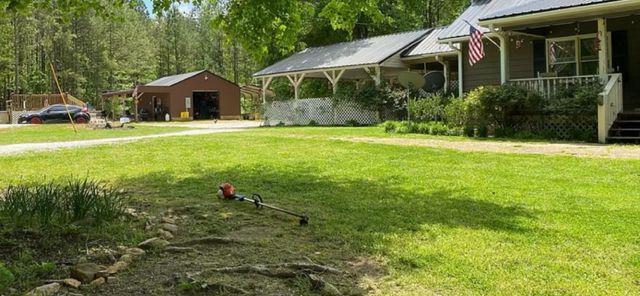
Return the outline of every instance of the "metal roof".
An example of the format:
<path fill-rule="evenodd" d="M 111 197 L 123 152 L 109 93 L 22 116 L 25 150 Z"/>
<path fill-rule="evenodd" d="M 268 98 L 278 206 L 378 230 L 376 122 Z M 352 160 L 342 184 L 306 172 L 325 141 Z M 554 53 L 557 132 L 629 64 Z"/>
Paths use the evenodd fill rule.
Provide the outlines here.
<path fill-rule="evenodd" d="M 470 6 L 450 25 L 442 33 L 439 39 L 441 40 L 459 38 L 468 36 L 470 30 L 469 25 L 464 21 L 467 21 L 475 25 L 477 24 L 479 19 L 493 12 L 515 7 L 531 1 L 532 0 L 474 0 Z M 486 33 L 490 30 L 479 26 L 475 26 L 484 33 Z"/>
<path fill-rule="evenodd" d="M 414 47 L 410 48 L 404 52 L 402 56 L 407 58 L 414 57 L 433 55 L 447 53 L 456 52 L 447 45 L 439 43 L 438 40 L 443 31 L 448 27 L 444 26 L 442 27 L 434 28 L 427 37 Z"/>
<path fill-rule="evenodd" d="M 576 7 L 608 2 L 619 1 L 617 0 L 538 0 L 534 1 L 506 9 L 503 9 L 486 15 L 481 18 L 483 20 L 495 19 L 500 18 L 521 15 L 555 10 Z"/>
<path fill-rule="evenodd" d="M 169 76 L 163 77 L 147 84 L 144 86 L 171 86 L 190 78 L 200 74 L 204 72 L 206 72 L 206 70 L 201 70 L 199 71 L 191 72 L 187 73 Z"/>
<path fill-rule="evenodd" d="M 418 30 L 413 31 L 375 37 L 348 42 L 341 43 L 320 47 L 308 48 L 274 64 L 254 74 L 255 77 L 266 76 L 278 74 L 312 70 L 316 70 L 375 64 L 380 64 L 390 57 L 413 44 L 427 34 L 431 30 Z"/>

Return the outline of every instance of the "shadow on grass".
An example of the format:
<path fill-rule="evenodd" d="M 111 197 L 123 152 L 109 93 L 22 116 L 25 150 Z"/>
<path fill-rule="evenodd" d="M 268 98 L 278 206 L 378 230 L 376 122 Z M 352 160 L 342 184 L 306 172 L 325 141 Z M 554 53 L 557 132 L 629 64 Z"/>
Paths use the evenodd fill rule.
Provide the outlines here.
<path fill-rule="evenodd" d="M 420 189 L 416 192 L 407 189 L 411 184 L 396 184 L 391 181 L 385 182 L 351 178 L 338 178 L 322 176 L 313 168 L 296 167 L 276 168 L 265 166 L 247 166 L 223 170 L 207 169 L 203 167 L 193 169 L 191 173 L 184 177 L 165 172 L 156 172 L 134 179 L 122 180 L 122 186 L 128 188 L 137 188 L 138 194 L 146 201 L 150 200 L 160 205 L 172 206 L 194 204 L 215 200 L 215 193 L 219 183 L 229 181 L 233 183 L 239 193 L 248 194 L 255 192 L 259 193 L 265 198 L 265 202 L 308 214 L 311 218 L 311 223 L 331 233 L 347 235 L 354 234 L 365 236 L 379 234 L 417 231 L 426 225 L 438 225 L 455 228 L 483 229 L 506 232 L 526 232 L 531 230 L 523 226 L 523 222 L 534 217 L 533 213 L 520 206 L 507 206 L 489 201 L 477 199 L 467 194 L 473 190 L 451 190 L 444 188 L 433 190 Z"/>

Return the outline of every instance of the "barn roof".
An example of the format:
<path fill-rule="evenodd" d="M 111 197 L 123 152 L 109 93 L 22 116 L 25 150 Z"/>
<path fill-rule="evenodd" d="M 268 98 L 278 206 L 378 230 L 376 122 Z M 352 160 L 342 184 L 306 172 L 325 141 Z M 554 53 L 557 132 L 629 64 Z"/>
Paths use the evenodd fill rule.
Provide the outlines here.
<path fill-rule="evenodd" d="M 456 53 L 448 45 L 444 44 L 438 42 L 439 36 L 448 28 L 445 26 L 439 27 L 433 29 L 428 36 L 415 46 L 405 51 L 402 56 L 406 58 L 412 58 L 416 57 L 438 55 L 436 54 Z"/>
<path fill-rule="evenodd" d="M 150 86 L 165 87 L 172 86 L 188 79 L 196 76 L 205 72 L 217 77 L 229 83 L 239 87 L 237 84 L 208 70 L 201 70 L 197 71 L 180 74 L 162 77 L 143 86 Z"/>
<path fill-rule="evenodd" d="M 505 9 L 495 11 L 482 17 L 481 20 L 487 20 L 522 15 L 541 12 L 551 11 L 561 9 L 590 5 L 608 2 L 618 1 L 620 0 L 537 0 L 533 1 Z"/>
<path fill-rule="evenodd" d="M 454 39 L 467 37 L 469 35 L 470 27 L 467 22 L 477 25 L 479 19 L 493 12 L 502 10 L 512 8 L 531 1 L 532 0 L 473 0 L 472 4 L 450 25 L 441 33 L 440 40 Z M 490 32 L 488 28 L 475 26 L 484 33 Z"/>
<path fill-rule="evenodd" d="M 145 85 L 146 86 L 171 86 L 183 81 L 187 79 L 198 75 L 204 72 L 206 72 L 206 70 L 199 70 L 201 71 L 197 71 L 186 73 L 175 75 L 168 76 L 160 78 Z"/>
<path fill-rule="evenodd" d="M 326 46 L 308 48 L 274 64 L 254 74 L 255 77 L 269 76 L 279 74 L 315 70 L 322 70 L 364 65 L 380 64 L 392 56 L 403 50 L 416 42 L 426 35 L 431 30 L 418 30 L 407 32 L 380 36 L 348 42 L 339 43 Z"/>

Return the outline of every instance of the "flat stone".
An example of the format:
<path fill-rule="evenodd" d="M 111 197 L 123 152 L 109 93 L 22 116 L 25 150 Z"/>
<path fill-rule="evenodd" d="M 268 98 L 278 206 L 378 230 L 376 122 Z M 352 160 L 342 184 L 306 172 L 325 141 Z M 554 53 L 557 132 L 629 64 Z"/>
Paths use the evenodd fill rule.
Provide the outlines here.
<path fill-rule="evenodd" d="M 117 262 L 111 266 L 109 266 L 106 270 L 109 275 L 112 275 L 117 273 L 123 270 L 128 267 L 129 263 L 130 262 L 123 261 L 119 261 Z"/>
<path fill-rule="evenodd" d="M 100 271 L 106 269 L 102 266 L 98 265 L 94 263 L 83 263 L 73 266 L 70 271 L 71 277 L 80 281 L 83 283 L 88 283 L 94 280 L 96 274 Z"/>
<path fill-rule="evenodd" d="M 133 255 L 129 254 L 125 254 L 121 256 L 118 262 L 125 262 L 129 264 L 133 262 L 135 259 L 135 257 Z"/>
<path fill-rule="evenodd" d="M 163 239 L 170 240 L 174 238 L 174 235 L 167 231 L 159 228 L 158 233 Z"/>
<path fill-rule="evenodd" d="M 109 276 L 110 275 L 107 269 L 103 270 L 102 270 L 97 273 L 96 273 L 95 277 L 98 278 L 102 277 L 105 278 Z"/>
<path fill-rule="evenodd" d="M 106 282 L 105 278 L 101 277 L 97 278 L 90 283 L 90 285 L 94 286 L 98 286 L 104 284 Z"/>
<path fill-rule="evenodd" d="M 154 237 L 143 242 L 138 245 L 141 249 L 146 249 L 144 250 L 153 249 L 162 249 L 171 243 L 165 240 L 158 237 Z"/>
<path fill-rule="evenodd" d="M 64 285 L 70 287 L 75 288 L 79 288 L 81 284 L 81 282 L 77 280 L 72 278 L 68 278 L 68 279 L 63 280 Z"/>
<path fill-rule="evenodd" d="M 127 254 L 129 254 L 135 256 L 140 256 L 145 254 L 145 251 L 139 248 L 127 248 L 124 253 Z"/>
<path fill-rule="evenodd" d="M 172 224 L 176 224 L 176 223 L 175 219 L 168 217 L 163 217 L 161 220 L 162 223 Z"/>
<path fill-rule="evenodd" d="M 174 224 L 167 223 L 163 223 L 162 225 L 161 223 L 161 228 L 164 230 L 168 231 L 175 235 L 178 231 L 178 226 Z"/>
<path fill-rule="evenodd" d="M 58 283 L 52 283 L 50 284 L 41 286 L 34 289 L 25 295 L 32 296 L 50 296 L 54 295 L 60 291 L 61 285 Z"/>

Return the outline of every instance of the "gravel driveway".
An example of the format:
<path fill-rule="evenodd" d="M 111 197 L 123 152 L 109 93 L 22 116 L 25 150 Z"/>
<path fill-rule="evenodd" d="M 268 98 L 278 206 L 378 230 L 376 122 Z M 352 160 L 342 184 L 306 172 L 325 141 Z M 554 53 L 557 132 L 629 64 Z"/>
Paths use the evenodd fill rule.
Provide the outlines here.
<path fill-rule="evenodd" d="M 87 147 L 99 145 L 112 144 L 127 142 L 131 142 L 149 139 L 180 136 L 192 136 L 243 131 L 260 126 L 259 122 L 244 121 L 228 122 L 220 122 L 216 124 L 210 123 L 190 123 L 192 124 L 169 123 L 165 126 L 182 127 L 191 127 L 196 129 L 178 132 L 158 134 L 154 135 L 138 136 L 89 140 L 57 142 L 33 143 L 27 143 L 4 145 L 0 145 L 0 156 L 17 154 L 31 152 L 49 151 L 58 149 Z M 155 124 L 146 124 L 144 125 L 159 126 L 163 126 L 163 124 Z"/>

